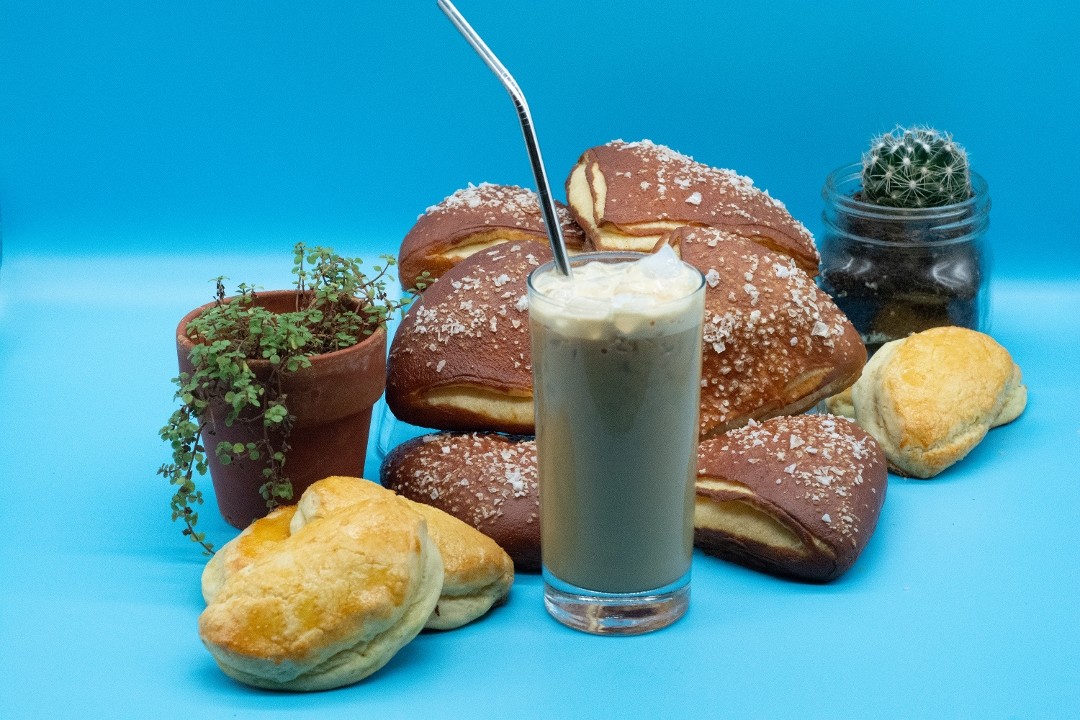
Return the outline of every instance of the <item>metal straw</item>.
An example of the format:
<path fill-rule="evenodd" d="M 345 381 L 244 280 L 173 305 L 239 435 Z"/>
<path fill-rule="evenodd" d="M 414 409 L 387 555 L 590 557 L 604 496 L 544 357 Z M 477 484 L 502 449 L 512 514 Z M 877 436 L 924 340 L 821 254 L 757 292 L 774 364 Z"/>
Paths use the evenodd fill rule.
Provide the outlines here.
<path fill-rule="evenodd" d="M 518 84 L 486 44 L 449 0 L 436 0 L 439 7 L 502 83 L 512 98 L 517 110 L 537 186 L 540 204 L 556 266 L 563 275 L 570 276 L 571 271 L 561 227 L 557 217 L 537 139 L 526 100 Z"/>

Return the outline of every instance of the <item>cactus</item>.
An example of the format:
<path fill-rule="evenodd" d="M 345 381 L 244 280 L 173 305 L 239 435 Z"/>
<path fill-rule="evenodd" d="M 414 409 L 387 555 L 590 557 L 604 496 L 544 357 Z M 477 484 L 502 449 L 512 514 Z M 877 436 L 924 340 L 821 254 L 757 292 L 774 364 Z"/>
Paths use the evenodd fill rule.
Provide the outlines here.
<path fill-rule="evenodd" d="M 964 201 L 972 196 L 967 156 L 965 150 L 953 140 L 950 134 L 927 128 L 898 128 L 873 139 L 869 150 L 862 157 L 863 169 L 862 173 L 863 199 L 879 205 L 906 208 L 938 207 Z"/>

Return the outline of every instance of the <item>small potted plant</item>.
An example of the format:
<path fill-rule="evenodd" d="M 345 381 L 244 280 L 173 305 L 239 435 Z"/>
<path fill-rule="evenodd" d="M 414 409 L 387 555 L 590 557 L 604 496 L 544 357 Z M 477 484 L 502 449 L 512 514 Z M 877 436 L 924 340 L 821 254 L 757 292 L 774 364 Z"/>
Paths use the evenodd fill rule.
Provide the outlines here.
<path fill-rule="evenodd" d="M 215 300 L 189 313 L 179 322 L 176 337 L 180 374 L 174 379 L 179 406 L 159 433 L 172 449 L 172 460 L 157 471 L 173 484 L 172 517 L 185 523 L 183 533 L 211 553 L 214 547 L 196 527 L 203 498 L 193 479 L 210 471 L 220 512 L 229 523 L 241 529 L 277 505 L 299 495 L 311 483 L 329 475 L 362 476 L 372 407 L 385 389 L 386 320 L 410 301 L 388 296 L 388 269 L 395 261 L 387 255 L 368 277 L 361 269 L 362 260 L 344 258 L 328 248 L 295 245 L 294 290 L 263 292 L 241 284 L 235 297 L 227 297 L 222 277 L 217 279 Z"/>
<path fill-rule="evenodd" d="M 986 321 L 988 261 L 984 238 L 989 224 L 990 198 L 985 180 L 970 170 L 966 151 L 947 134 L 930 128 L 899 128 L 874 138 L 860 163 L 841 167 L 828 176 L 823 190 L 825 231 L 821 247 L 822 262 L 820 283 L 860 332 L 871 353 L 885 342 L 936 326 L 955 325 L 981 330 Z"/>

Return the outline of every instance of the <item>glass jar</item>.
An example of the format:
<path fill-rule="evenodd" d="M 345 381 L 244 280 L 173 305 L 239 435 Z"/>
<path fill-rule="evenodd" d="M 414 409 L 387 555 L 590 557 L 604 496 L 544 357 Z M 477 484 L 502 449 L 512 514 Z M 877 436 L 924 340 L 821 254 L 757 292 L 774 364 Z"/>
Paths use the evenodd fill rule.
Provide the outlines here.
<path fill-rule="evenodd" d="M 936 326 L 951 325 L 985 331 L 988 320 L 989 259 L 985 240 L 991 203 L 986 182 L 980 175 L 970 173 L 974 195 L 966 201 L 940 207 L 900 208 L 877 205 L 861 200 L 861 165 L 857 163 L 839 168 L 829 175 L 823 188 L 825 232 L 820 246 L 821 260 L 820 287 L 829 294 L 858 330 L 870 355 L 886 342 Z"/>

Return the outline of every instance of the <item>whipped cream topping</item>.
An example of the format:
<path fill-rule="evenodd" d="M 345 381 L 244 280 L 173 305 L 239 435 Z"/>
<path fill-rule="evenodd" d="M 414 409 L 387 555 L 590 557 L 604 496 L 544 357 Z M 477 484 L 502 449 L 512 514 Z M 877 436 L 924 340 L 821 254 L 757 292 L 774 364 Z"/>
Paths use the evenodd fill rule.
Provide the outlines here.
<path fill-rule="evenodd" d="M 681 261 L 670 246 L 664 245 L 660 251 L 637 260 L 612 262 L 590 261 L 574 267 L 570 279 L 553 269 L 534 275 L 531 281 L 533 292 L 530 302 L 530 313 L 543 323 L 571 335 L 595 337 L 606 326 L 626 335 L 663 335 L 695 325 L 700 319 L 694 308 L 700 306 L 701 299 L 695 295 L 703 285 L 701 273 Z M 580 326 L 571 332 L 570 325 Z"/>

